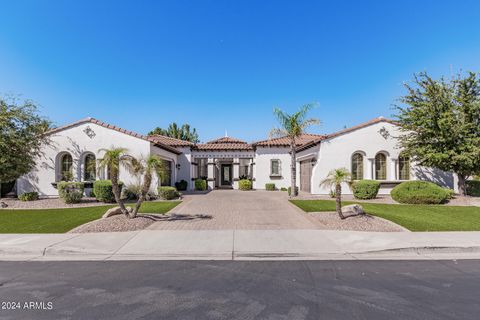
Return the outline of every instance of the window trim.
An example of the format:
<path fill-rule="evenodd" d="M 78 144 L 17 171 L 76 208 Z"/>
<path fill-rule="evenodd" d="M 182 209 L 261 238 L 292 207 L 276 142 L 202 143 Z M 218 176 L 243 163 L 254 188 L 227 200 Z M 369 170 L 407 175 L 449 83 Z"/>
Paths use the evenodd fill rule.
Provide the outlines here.
<path fill-rule="evenodd" d="M 352 180 L 362 180 L 364 179 L 364 156 L 361 152 L 357 151 L 353 153 L 351 157 L 351 166 Z M 361 163 L 360 165 L 361 175 L 360 179 L 358 179 L 358 177 L 354 176 L 354 164 L 358 165 L 359 164 L 354 162 L 355 155 L 356 157 L 357 155 L 361 157 Z M 358 174 L 358 170 L 357 168 L 357 172 Z"/>
<path fill-rule="evenodd" d="M 281 160 L 277 158 L 273 158 L 275 159 L 270 159 L 270 177 L 282 177 L 282 169 Z M 278 173 L 274 173 L 273 170 L 273 162 L 278 162 Z"/>
<path fill-rule="evenodd" d="M 375 169 L 374 176 L 375 180 L 380 181 L 387 181 L 388 179 L 388 168 L 387 164 L 388 162 L 388 158 L 386 154 L 382 152 L 380 152 L 376 154 L 374 160 L 375 166 L 374 164 Z M 385 177 L 381 179 L 378 176 L 379 169 L 377 165 L 377 157 L 379 156 L 383 156 L 384 158 L 384 165 Z"/>
<path fill-rule="evenodd" d="M 397 171 L 398 176 L 398 180 L 402 181 L 406 181 L 411 180 L 411 166 L 410 157 L 408 156 L 403 155 L 399 155 L 398 160 L 398 173 Z M 406 161 L 407 167 L 408 179 L 401 179 L 401 159 L 407 159 Z"/>

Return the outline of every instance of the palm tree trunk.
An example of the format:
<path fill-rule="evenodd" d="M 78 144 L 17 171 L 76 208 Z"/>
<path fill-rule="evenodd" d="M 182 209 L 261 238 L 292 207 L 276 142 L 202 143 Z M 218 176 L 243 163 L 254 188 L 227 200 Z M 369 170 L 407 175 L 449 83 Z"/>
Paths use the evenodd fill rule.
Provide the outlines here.
<path fill-rule="evenodd" d="M 131 214 L 130 218 L 136 218 L 138 212 L 142 204 L 146 198 L 146 196 L 150 188 L 152 177 L 151 173 L 147 172 L 144 177 L 144 182 L 143 184 L 141 193 Z"/>
<path fill-rule="evenodd" d="M 291 196 L 296 197 L 298 194 L 296 186 L 296 151 L 295 138 L 292 138 L 291 141 Z"/>
<path fill-rule="evenodd" d="M 129 217 L 129 213 L 125 206 L 123 201 L 121 198 L 121 192 L 120 188 L 118 184 L 118 172 L 116 172 L 112 169 L 110 173 L 112 185 L 112 191 L 114 195 L 115 199 L 115 200 L 119 206 L 122 212 L 125 216 Z"/>
<path fill-rule="evenodd" d="M 341 184 L 336 184 L 335 190 L 336 200 L 336 210 L 338 214 L 341 219 L 345 219 L 345 217 L 343 215 L 341 208 Z"/>

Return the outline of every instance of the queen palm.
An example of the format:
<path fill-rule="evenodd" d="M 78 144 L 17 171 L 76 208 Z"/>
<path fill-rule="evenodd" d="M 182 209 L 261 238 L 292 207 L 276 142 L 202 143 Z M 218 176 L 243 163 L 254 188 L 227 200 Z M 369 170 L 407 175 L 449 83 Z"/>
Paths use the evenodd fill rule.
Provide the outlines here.
<path fill-rule="evenodd" d="M 341 206 L 341 195 L 342 190 L 341 183 L 347 183 L 351 181 L 351 175 L 349 171 L 345 168 L 338 168 L 330 171 L 328 175 L 319 185 L 325 185 L 331 188 L 333 187 L 335 188 L 336 206 L 336 211 L 341 219 L 345 219 L 342 213 Z"/>
<path fill-rule="evenodd" d="M 291 196 L 297 196 L 296 179 L 296 141 L 301 135 L 305 133 L 306 128 L 312 125 L 319 124 L 321 120 L 314 118 L 307 118 L 308 113 L 316 104 L 305 104 L 298 111 L 292 114 L 287 114 L 278 108 L 274 108 L 274 113 L 280 123 L 280 127 L 272 129 L 270 133 L 270 138 L 275 137 L 285 136 L 289 138 L 290 142 L 291 166 Z"/>

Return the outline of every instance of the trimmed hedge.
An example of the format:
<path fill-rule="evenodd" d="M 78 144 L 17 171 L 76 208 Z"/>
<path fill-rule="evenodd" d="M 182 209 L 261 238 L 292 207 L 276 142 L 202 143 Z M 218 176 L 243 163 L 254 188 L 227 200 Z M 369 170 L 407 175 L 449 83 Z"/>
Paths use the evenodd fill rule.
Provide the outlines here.
<path fill-rule="evenodd" d="M 265 185 L 265 189 L 268 191 L 275 191 L 276 189 L 275 183 L 266 183 Z"/>
<path fill-rule="evenodd" d="M 281 187 L 280 191 L 287 191 L 287 188 L 283 187 Z"/>
<path fill-rule="evenodd" d="M 243 179 L 239 180 L 239 189 L 244 191 L 251 190 L 252 188 L 252 181 L 248 179 Z"/>
<path fill-rule="evenodd" d="M 188 186 L 188 182 L 184 180 L 179 181 L 181 182 L 177 182 L 176 181 L 175 186 L 178 191 L 183 191 L 187 190 Z"/>
<path fill-rule="evenodd" d="M 391 190 L 391 194 L 392 198 L 396 201 L 400 203 L 411 204 L 438 204 L 445 203 L 449 197 L 449 193 L 443 188 L 431 182 L 421 181 L 408 181 L 400 184 Z"/>
<path fill-rule="evenodd" d="M 360 199 L 364 200 L 369 199 L 375 199 L 377 195 L 380 188 L 380 182 L 375 180 L 359 180 L 354 182 L 353 181 L 352 188 L 353 194 L 356 199 Z"/>
<path fill-rule="evenodd" d="M 64 202 L 68 204 L 79 203 L 83 197 L 84 193 L 84 183 L 80 182 L 70 182 L 62 181 L 57 184 L 57 188 L 58 190 L 59 196 Z"/>
<path fill-rule="evenodd" d="M 171 200 L 179 197 L 180 194 L 179 193 L 175 187 L 169 186 L 162 186 L 158 188 L 158 193 L 160 198 L 164 200 Z"/>
<path fill-rule="evenodd" d="M 466 183 L 466 189 L 467 195 L 471 196 L 480 197 L 480 180 L 467 180 Z"/>
<path fill-rule="evenodd" d="M 34 201 L 39 199 L 39 195 L 38 192 L 26 192 L 18 196 L 18 199 L 22 201 Z"/>
<path fill-rule="evenodd" d="M 195 190 L 202 191 L 208 190 L 207 189 L 207 181 L 203 179 L 196 179 L 195 182 Z"/>
<path fill-rule="evenodd" d="M 112 188 L 112 184 L 111 180 L 98 180 L 94 182 L 94 193 L 97 200 L 102 202 L 111 203 L 115 202 L 115 199 Z M 120 191 L 122 190 L 123 186 L 123 182 L 119 182 Z"/>
<path fill-rule="evenodd" d="M 288 187 L 287 191 L 289 196 L 291 195 L 291 187 Z M 299 189 L 297 185 L 295 188 L 296 190 L 297 195 L 299 193 Z"/>

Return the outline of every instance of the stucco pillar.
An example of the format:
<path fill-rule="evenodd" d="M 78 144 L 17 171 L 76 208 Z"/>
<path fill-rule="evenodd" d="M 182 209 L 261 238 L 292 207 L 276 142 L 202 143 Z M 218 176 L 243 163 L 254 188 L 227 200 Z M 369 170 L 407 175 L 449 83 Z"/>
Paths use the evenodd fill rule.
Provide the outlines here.
<path fill-rule="evenodd" d="M 390 164 L 390 168 L 389 179 L 393 181 L 394 180 L 398 180 L 397 174 L 398 170 L 397 171 L 398 159 L 396 158 L 391 158 Z"/>
<path fill-rule="evenodd" d="M 233 187 L 234 189 L 238 189 L 239 185 L 239 167 L 240 163 L 239 162 L 239 158 L 234 158 L 233 161 Z"/>
<path fill-rule="evenodd" d="M 207 172 L 207 179 L 208 189 L 211 190 L 215 189 L 215 164 L 214 159 L 208 159 Z"/>
<path fill-rule="evenodd" d="M 368 158 L 367 161 L 366 175 L 365 179 L 369 179 L 374 180 L 375 178 L 374 174 L 375 170 L 374 166 L 375 160 L 374 158 Z"/>

